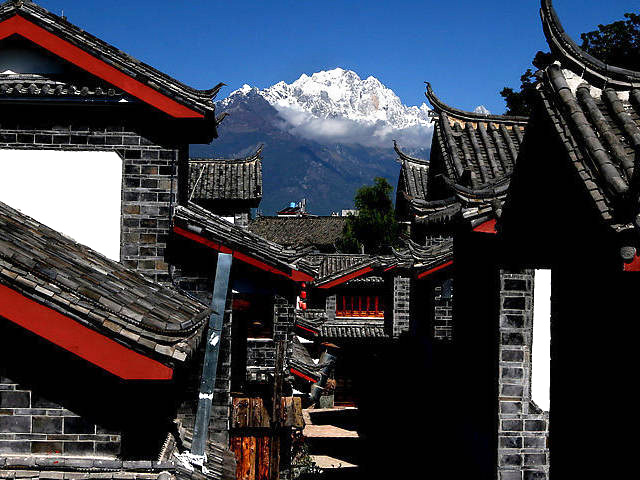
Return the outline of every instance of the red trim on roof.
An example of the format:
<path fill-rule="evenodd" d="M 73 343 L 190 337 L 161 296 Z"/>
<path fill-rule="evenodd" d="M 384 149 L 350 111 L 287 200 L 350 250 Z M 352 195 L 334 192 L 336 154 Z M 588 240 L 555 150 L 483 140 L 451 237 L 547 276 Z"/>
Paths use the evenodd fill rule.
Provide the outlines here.
<path fill-rule="evenodd" d="M 268 272 L 284 276 L 298 282 L 305 281 L 312 281 L 314 278 L 305 273 L 292 269 L 291 273 L 287 273 L 273 267 L 263 262 L 236 250 L 233 250 L 225 246 L 207 239 L 195 233 L 189 231 L 175 225 L 172 230 L 177 234 L 195 241 L 217 251 L 224 253 L 232 254 L 234 258 Z"/>
<path fill-rule="evenodd" d="M 452 265 L 453 265 L 454 261 L 452 260 L 441 265 L 428 270 L 417 275 L 417 279 L 421 279 L 429 275 Z"/>
<path fill-rule="evenodd" d="M 396 266 L 398 265 L 393 265 L 384 269 L 384 272 L 387 272 L 392 270 L 398 267 Z"/>
<path fill-rule="evenodd" d="M 33 42 L 60 57 L 119 88 L 135 97 L 176 118 L 204 118 L 204 115 L 181 104 L 113 67 L 63 39 L 20 16 L 16 15 L 0 23 L 0 40 L 15 34 L 19 35 Z"/>
<path fill-rule="evenodd" d="M 30 331 L 43 338 L 125 380 L 168 380 L 172 378 L 173 373 L 172 369 L 156 361 L 134 351 L 54 310 L 36 302 L 5 286 L 0 284 L 0 316 Z"/>
<path fill-rule="evenodd" d="M 291 373 L 300 377 L 313 383 L 317 383 L 318 380 L 310 377 L 301 372 L 296 369 L 292 368 L 290 368 Z"/>
<path fill-rule="evenodd" d="M 372 267 L 368 266 L 346 275 L 323 285 L 318 286 L 318 288 L 323 289 L 328 289 L 346 282 L 350 280 L 358 277 L 373 271 Z"/>
<path fill-rule="evenodd" d="M 640 257 L 638 256 L 634 256 L 634 258 L 631 263 L 627 264 L 624 264 L 624 271 L 631 272 L 633 272 L 640 271 Z"/>
<path fill-rule="evenodd" d="M 296 324 L 296 327 L 311 333 L 314 335 L 318 335 L 319 332 L 316 331 L 305 327 L 298 324 Z"/>
<path fill-rule="evenodd" d="M 492 219 L 481 224 L 474 228 L 473 231 L 479 232 L 482 233 L 497 234 L 496 225 L 497 222 L 496 219 Z"/>

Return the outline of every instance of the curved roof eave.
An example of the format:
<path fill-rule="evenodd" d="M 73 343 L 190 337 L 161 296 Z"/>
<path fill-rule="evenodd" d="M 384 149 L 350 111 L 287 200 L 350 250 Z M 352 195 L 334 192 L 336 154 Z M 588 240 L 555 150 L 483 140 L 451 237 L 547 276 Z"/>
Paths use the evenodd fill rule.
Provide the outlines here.
<path fill-rule="evenodd" d="M 621 89 L 640 88 L 640 72 L 634 71 L 619 67 L 609 65 L 587 53 L 576 44 L 566 33 L 560 22 L 551 0 L 541 0 L 540 14 L 544 33 L 548 44 L 553 53 L 559 59 L 562 66 L 571 70 L 586 79 L 600 83 L 604 86 Z"/>

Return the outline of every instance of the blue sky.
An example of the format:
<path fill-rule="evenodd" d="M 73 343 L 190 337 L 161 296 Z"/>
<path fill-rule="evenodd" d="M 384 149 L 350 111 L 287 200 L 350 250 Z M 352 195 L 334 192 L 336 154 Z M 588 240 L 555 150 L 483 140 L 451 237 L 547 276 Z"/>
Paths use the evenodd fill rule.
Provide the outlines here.
<path fill-rule="evenodd" d="M 405 104 L 415 105 L 424 102 L 424 80 L 431 81 L 437 94 L 449 104 L 468 110 L 482 103 L 494 113 L 504 112 L 504 104 L 498 93 L 504 85 L 518 86 L 521 73 L 528 67 L 535 52 L 546 48 L 538 13 L 539 0 L 462 0 L 296 1 L 141 0 L 90 2 L 83 0 L 38 0 L 44 7 L 59 14 L 63 11 L 70 21 L 138 58 L 194 87 L 207 89 L 220 81 L 228 84 L 220 98 L 245 83 L 262 88 L 283 80 L 289 83 L 303 74 L 338 67 L 354 70 L 363 78 L 372 75 L 396 92 Z M 579 42 L 579 33 L 595 29 L 598 23 L 608 23 L 622 18 L 625 12 L 640 8 L 640 0 L 556 0 L 554 4 L 567 32 Z"/>

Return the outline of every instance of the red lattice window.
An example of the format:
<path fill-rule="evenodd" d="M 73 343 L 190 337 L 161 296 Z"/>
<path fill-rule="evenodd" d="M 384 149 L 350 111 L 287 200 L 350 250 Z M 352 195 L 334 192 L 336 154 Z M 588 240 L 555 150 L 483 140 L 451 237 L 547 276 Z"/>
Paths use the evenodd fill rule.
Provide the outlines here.
<path fill-rule="evenodd" d="M 336 306 L 336 317 L 365 317 L 384 318 L 384 302 L 383 297 L 376 295 L 338 295 Z"/>

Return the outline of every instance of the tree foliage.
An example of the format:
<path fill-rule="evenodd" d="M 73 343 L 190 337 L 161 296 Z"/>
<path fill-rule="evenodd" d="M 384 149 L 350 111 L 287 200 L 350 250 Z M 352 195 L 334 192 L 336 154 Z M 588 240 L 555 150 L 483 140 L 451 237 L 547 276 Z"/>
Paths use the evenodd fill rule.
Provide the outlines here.
<path fill-rule="evenodd" d="M 390 247 L 397 242 L 399 227 L 396 220 L 391 195 L 393 188 L 384 177 L 375 177 L 373 185 L 361 187 L 356 193 L 354 200 L 355 206 L 359 213 L 348 217 L 344 229 L 342 237 L 337 246 L 340 251 L 346 253 L 359 253 L 363 251 L 371 254 L 388 253 Z"/>
<path fill-rule="evenodd" d="M 581 48 L 596 58 L 607 64 L 632 70 L 640 70 L 640 15 L 627 12 L 624 16 L 626 20 L 617 21 L 607 25 L 599 25 L 597 30 L 581 34 Z"/>
<path fill-rule="evenodd" d="M 625 19 L 605 25 L 599 25 L 597 30 L 581 34 L 581 49 L 607 64 L 632 70 L 640 70 L 640 15 L 633 13 L 625 13 Z M 530 115 L 532 110 L 535 80 L 535 75 L 532 69 L 528 69 L 521 77 L 521 85 L 518 91 L 508 87 L 503 88 L 500 94 L 506 102 L 506 115 Z M 532 63 L 538 69 L 544 68 L 551 62 L 551 54 L 538 51 Z"/>

